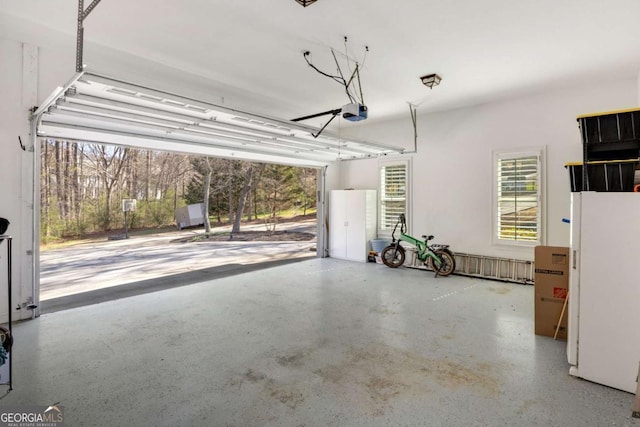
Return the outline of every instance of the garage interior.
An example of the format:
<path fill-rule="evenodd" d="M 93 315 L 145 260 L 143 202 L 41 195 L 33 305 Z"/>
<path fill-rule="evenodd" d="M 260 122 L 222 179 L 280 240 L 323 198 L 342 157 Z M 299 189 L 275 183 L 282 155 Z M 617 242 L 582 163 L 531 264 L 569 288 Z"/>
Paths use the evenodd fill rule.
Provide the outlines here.
<path fill-rule="evenodd" d="M 380 1 L 296 0 L 254 5 L 225 1 L 184 5 L 116 0 L 57 3 L 0 1 L 0 84 L 7 99 L 0 108 L 0 138 L 6 153 L 0 159 L 0 217 L 9 218 L 13 249 L 11 277 L 0 276 L 0 322 L 12 317 L 11 388 L 0 400 L 0 406 L 60 405 L 69 425 L 542 425 L 637 425 L 638 397 L 634 396 L 640 353 L 637 319 L 640 294 L 632 264 L 640 231 L 631 217 L 638 211 L 633 189 L 582 191 L 569 182 L 567 162 L 582 162 L 584 186 L 588 180 L 587 162 L 621 162 L 594 149 L 585 123 L 614 115 L 618 140 L 627 130 L 622 120 L 631 117 L 632 141 L 640 141 L 640 128 L 635 123 L 640 96 L 640 29 L 634 24 L 640 5 L 628 0 L 605 7 L 595 0 L 517 4 L 494 0 L 453 5 L 413 1 L 394 6 Z M 44 136 L 314 167 L 320 171 L 317 258 L 237 275 L 157 287 L 150 292 L 39 315 L 37 143 Z M 371 238 L 390 241 L 393 217 L 406 212 L 410 234 L 432 233 L 456 253 L 457 274 L 440 278 L 414 264 L 392 269 L 366 259 Z M 564 340 L 535 333 L 537 290 L 532 273 L 554 274 L 538 266 L 536 247 L 560 248 L 571 281 L 553 299 L 561 301 Z M 350 240 L 336 246 L 336 221 L 331 221 L 333 191 L 374 190 L 373 236 L 359 239 L 352 258 Z M 534 163 L 509 190 L 527 196 L 526 221 L 501 206 L 503 162 L 521 158 Z M 385 180 L 401 176 L 402 198 L 393 198 Z M 597 245 L 617 249 L 615 260 L 604 264 Z M 512 220 L 527 231 L 513 237 L 501 227 Z M 7 267 L 7 243 L 0 243 L 0 273 Z M 614 373 L 585 357 L 599 347 L 596 363 L 614 366 Z M 637 166 L 638 148 L 632 144 L 632 162 Z"/>

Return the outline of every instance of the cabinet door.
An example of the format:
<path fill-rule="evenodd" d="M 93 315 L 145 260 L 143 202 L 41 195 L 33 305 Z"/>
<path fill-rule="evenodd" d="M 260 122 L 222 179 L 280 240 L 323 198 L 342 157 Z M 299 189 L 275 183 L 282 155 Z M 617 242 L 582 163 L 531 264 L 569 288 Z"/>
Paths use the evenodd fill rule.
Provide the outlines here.
<path fill-rule="evenodd" d="M 637 336 L 640 323 L 640 284 L 638 280 L 638 255 L 640 251 L 640 224 L 637 219 L 640 208 L 640 199 L 636 193 L 616 192 L 583 192 L 582 197 L 582 207 L 580 273 L 578 345 L 578 375 L 583 378 L 632 393 L 637 389 L 635 383 L 640 357 L 640 341 Z"/>
<path fill-rule="evenodd" d="M 346 258 L 351 260 L 360 261 L 366 261 L 366 250 L 367 246 L 366 235 L 366 204 L 365 191 L 352 191 L 347 194 L 347 199 L 346 240 Z"/>
<path fill-rule="evenodd" d="M 346 258 L 347 235 L 346 231 L 347 217 L 347 199 L 345 191 L 335 190 L 330 192 L 329 233 L 329 256 L 333 258 Z"/>

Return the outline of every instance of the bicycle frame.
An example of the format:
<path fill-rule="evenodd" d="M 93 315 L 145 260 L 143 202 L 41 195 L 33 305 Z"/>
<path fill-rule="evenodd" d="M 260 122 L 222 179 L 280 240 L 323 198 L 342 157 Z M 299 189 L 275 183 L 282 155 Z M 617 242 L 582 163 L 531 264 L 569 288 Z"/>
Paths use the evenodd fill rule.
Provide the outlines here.
<path fill-rule="evenodd" d="M 435 264 L 435 268 L 439 269 L 442 263 L 442 259 L 434 252 L 437 248 L 447 249 L 449 245 L 428 245 L 428 241 L 434 236 L 426 236 L 425 240 L 418 239 L 406 233 L 406 219 L 404 214 L 400 214 L 399 219 L 392 232 L 392 245 L 394 244 L 399 245 L 399 242 L 403 241 L 415 246 L 417 258 L 423 263 L 427 261 L 427 258 L 431 258 Z M 400 223 L 400 237 L 396 239 L 395 235 L 398 225 Z"/>

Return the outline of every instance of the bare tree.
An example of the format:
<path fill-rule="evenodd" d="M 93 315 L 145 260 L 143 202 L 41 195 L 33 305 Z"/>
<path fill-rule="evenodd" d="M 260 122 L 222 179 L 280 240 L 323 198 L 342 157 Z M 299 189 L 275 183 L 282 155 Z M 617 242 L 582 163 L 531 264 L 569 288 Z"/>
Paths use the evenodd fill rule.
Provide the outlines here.
<path fill-rule="evenodd" d="M 41 142 L 43 147 L 41 151 L 42 157 L 41 164 L 42 168 L 41 179 L 42 184 L 41 193 L 42 225 L 44 228 L 44 236 L 50 236 L 50 228 L 51 216 L 50 212 L 51 192 L 51 168 L 50 149 L 49 139 L 45 139 Z"/>
<path fill-rule="evenodd" d="M 213 172 L 213 168 L 210 161 L 209 157 L 204 158 L 204 163 L 207 169 L 207 172 L 205 177 L 204 188 L 203 200 L 204 206 L 204 213 L 205 233 L 208 237 L 211 232 L 211 226 L 209 216 L 209 198 L 211 183 Z"/>
<path fill-rule="evenodd" d="M 104 187 L 105 205 L 104 216 L 102 220 L 103 224 L 103 230 L 106 231 L 110 230 L 111 224 L 111 207 L 112 193 L 116 185 L 119 181 L 128 155 L 129 148 L 119 147 L 108 147 L 105 145 L 97 145 L 92 147 L 91 153 L 97 172 L 100 177 Z"/>
<path fill-rule="evenodd" d="M 257 199 L 258 187 L 262 177 L 266 164 L 264 163 L 260 163 L 257 169 L 256 173 L 253 174 L 249 198 L 248 197 L 250 206 L 247 207 L 248 215 L 247 221 L 251 221 L 251 217 L 252 211 L 256 220 L 258 217 L 258 204 Z M 253 212 L 252 210 L 251 202 L 253 200 Z"/>
<path fill-rule="evenodd" d="M 79 159 L 78 144 L 74 142 L 73 146 L 72 159 L 72 186 L 71 190 L 72 200 L 71 207 L 75 221 L 79 226 L 80 212 L 80 206 L 79 183 Z"/>
<path fill-rule="evenodd" d="M 139 166 L 139 160 L 140 150 L 131 150 L 127 163 L 126 178 L 127 195 L 131 198 L 138 198 Z"/>
<path fill-rule="evenodd" d="M 244 213 L 249 221 L 268 212 L 274 221 L 279 213 L 294 206 L 301 206 L 305 209 L 313 205 L 314 174 L 303 171 L 298 176 L 288 167 L 216 158 L 211 158 L 103 145 L 51 140 L 42 140 L 41 212 L 43 237 L 60 237 L 73 232 L 108 231 L 118 217 L 116 210 L 120 198 L 139 198 L 136 228 L 169 224 L 177 207 L 184 203 L 205 203 L 205 227 L 207 234 L 211 234 L 209 211 L 217 216 L 219 221 L 228 215 L 233 225 L 232 232 L 240 231 Z"/>
<path fill-rule="evenodd" d="M 141 226 L 156 226 L 165 221 L 171 222 L 175 210 L 184 198 L 186 183 L 198 173 L 191 167 L 190 156 L 126 148 L 44 139 L 41 143 L 41 219 L 43 237 L 62 237 L 71 233 L 109 229 L 115 216 L 113 212 L 118 198 L 140 198 L 149 197 L 150 201 L 143 201 L 138 220 Z"/>
<path fill-rule="evenodd" d="M 70 174 L 69 176 L 70 154 L 70 146 L 69 142 L 63 142 L 62 149 L 63 168 L 62 183 L 62 217 L 65 223 L 68 223 L 69 215 L 69 194 L 70 196 L 69 188 Z"/>
<path fill-rule="evenodd" d="M 240 231 L 240 223 L 242 218 L 242 214 L 244 210 L 245 202 L 248 194 L 251 187 L 251 179 L 253 170 L 253 166 L 250 162 L 245 173 L 243 186 L 239 200 L 234 223 L 232 230 L 232 234 Z"/>
<path fill-rule="evenodd" d="M 266 209 L 269 213 L 269 217 L 264 219 L 268 230 L 274 231 L 278 220 L 278 212 L 290 208 L 294 193 L 292 190 L 295 182 L 294 167 L 278 165 L 268 165 L 265 169 L 261 182 L 261 187 Z"/>
<path fill-rule="evenodd" d="M 63 160 L 61 151 L 61 141 L 56 140 L 54 144 L 55 152 L 55 173 L 56 195 L 56 199 L 58 206 L 58 211 L 60 215 L 63 215 L 63 209 L 62 202 L 63 198 L 62 181 L 62 170 Z"/>
<path fill-rule="evenodd" d="M 310 168 L 301 168 L 297 170 L 297 176 L 300 195 L 303 197 L 301 201 L 303 210 L 303 215 L 306 215 L 307 209 L 315 206 L 315 194 L 317 187 L 316 181 L 317 175 L 317 170 Z"/>

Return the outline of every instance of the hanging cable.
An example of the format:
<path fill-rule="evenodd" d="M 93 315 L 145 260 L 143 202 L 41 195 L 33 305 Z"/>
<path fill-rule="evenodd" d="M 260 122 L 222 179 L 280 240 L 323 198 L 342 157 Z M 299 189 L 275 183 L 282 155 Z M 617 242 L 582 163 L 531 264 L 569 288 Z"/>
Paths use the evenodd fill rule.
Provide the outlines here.
<path fill-rule="evenodd" d="M 338 62 L 337 58 L 333 49 L 330 49 L 337 67 L 337 69 L 344 84 L 346 93 L 350 101 L 350 102 L 354 102 L 354 98 L 353 97 L 349 91 L 349 87 L 353 76 L 350 78 L 349 82 L 346 81 L 343 76 L 341 68 Z M 348 64 L 348 60 L 347 58 L 347 62 Z"/>
<path fill-rule="evenodd" d="M 337 82 L 342 85 L 346 85 L 346 81 L 342 78 L 338 76 L 331 75 L 322 71 L 316 67 L 316 66 L 311 63 L 308 57 L 311 53 L 308 51 L 303 52 L 303 56 L 308 65 L 317 72 L 336 81 Z"/>
<path fill-rule="evenodd" d="M 350 64 L 350 60 L 351 58 L 350 53 L 348 47 L 348 43 L 347 45 L 348 40 L 347 36 L 344 37 L 345 57 L 347 61 L 347 66 L 349 70 L 349 72 L 352 72 Z M 369 51 L 369 47 L 367 44 L 364 49 L 363 60 L 362 58 L 362 63 L 360 64 L 355 60 L 353 61 L 357 64 L 359 64 L 360 68 L 364 68 L 366 61 L 367 55 Z"/>
<path fill-rule="evenodd" d="M 348 91 L 351 86 L 351 84 L 358 73 L 358 69 L 356 68 L 353 73 L 352 73 L 350 78 L 346 85 Z M 355 92 L 355 95 L 351 96 L 350 97 L 351 102 L 354 102 L 354 98 L 357 98 L 357 92 L 353 91 Z"/>
<path fill-rule="evenodd" d="M 348 69 L 351 74 L 351 69 L 349 61 L 349 56 L 347 44 L 348 39 L 347 36 L 344 36 L 344 39 L 345 55 Z"/>
<path fill-rule="evenodd" d="M 359 66 L 356 62 L 356 67 L 357 77 L 358 87 L 360 95 L 360 103 L 363 105 L 365 105 L 363 95 L 361 84 L 361 82 L 359 70 Z"/>
<path fill-rule="evenodd" d="M 345 93 L 349 100 L 349 104 L 337 109 L 315 114 L 304 116 L 292 120 L 294 121 L 301 121 L 325 115 L 331 114 L 332 116 L 315 135 L 312 134 L 316 139 L 323 131 L 335 118 L 339 114 L 345 110 L 344 118 L 351 121 L 359 121 L 367 118 L 367 109 L 364 103 L 364 99 L 360 74 L 361 64 L 353 59 L 354 65 L 353 71 L 351 68 L 351 61 L 347 44 L 348 39 L 344 36 L 345 54 L 348 69 L 350 72 L 349 80 L 347 81 L 336 55 L 336 51 L 332 47 L 331 51 L 337 70 L 337 74 L 333 74 L 322 71 L 312 63 L 310 51 L 303 51 L 303 57 L 309 66 L 318 73 L 335 81 L 344 87 Z M 366 45 L 364 58 L 366 61 L 366 55 L 369 49 Z"/>
<path fill-rule="evenodd" d="M 343 86 L 350 103 L 359 103 L 364 105 L 364 100 L 360 75 L 360 70 L 363 66 L 370 48 L 366 45 L 362 66 L 359 62 L 354 61 L 355 66 L 352 70 L 351 63 L 351 59 L 349 55 L 348 44 L 348 39 L 345 35 L 344 40 L 346 64 L 350 74 L 349 80 L 346 79 L 336 55 L 336 51 L 331 48 L 331 53 L 337 69 L 337 74 L 331 74 L 321 70 L 313 64 L 310 58 L 312 52 L 308 51 L 304 51 L 303 56 L 308 65 L 315 71 L 324 76 L 330 78 Z M 357 89 L 355 86 L 355 81 L 357 81 Z"/>
<path fill-rule="evenodd" d="M 350 63 L 351 62 L 351 58 L 349 54 L 348 43 L 348 37 L 344 35 L 344 40 L 345 56 L 348 70 L 351 74 L 351 78 L 347 84 L 347 89 L 349 89 L 351 83 L 355 76 L 357 80 L 358 86 L 358 91 L 354 90 L 353 98 L 351 98 L 352 102 L 355 97 L 359 102 L 359 103 L 364 105 L 364 102 L 360 78 L 360 69 L 363 68 L 366 61 L 367 52 L 369 51 L 369 47 L 365 45 L 365 51 L 363 57 L 363 62 L 361 66 L 357 61 L 354 60 L 355 65 L 355 69 L 352 71 Z"/>
<path fill-rule="evenodd" d="M 366 62 L 367 54 L 369 51 L 369 47 L 367 46 L 365 46 L 365 52 L 363 56 L 362 65 L 361 63 L 361 68 L 364 68 Z"/>

